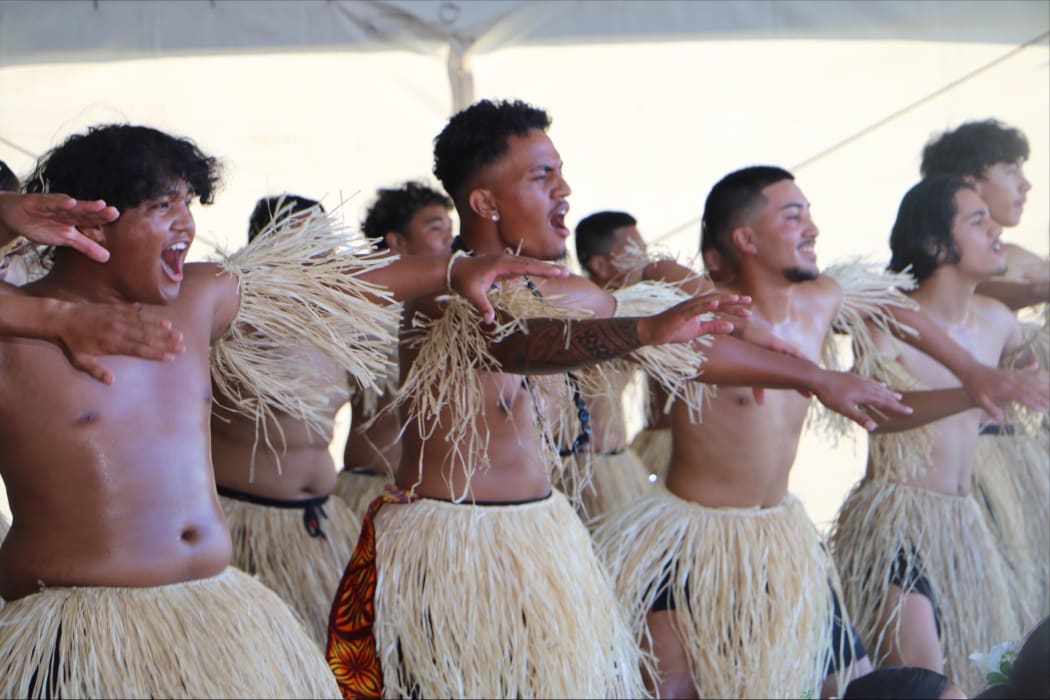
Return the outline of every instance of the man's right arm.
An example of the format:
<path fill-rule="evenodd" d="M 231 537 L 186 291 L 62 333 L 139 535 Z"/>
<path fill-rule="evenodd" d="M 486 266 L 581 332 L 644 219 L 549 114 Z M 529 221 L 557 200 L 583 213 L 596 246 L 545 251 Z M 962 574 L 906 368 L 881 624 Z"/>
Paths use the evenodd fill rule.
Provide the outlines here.
<path fill-rule="evenodd" d="M 734 303 L 734 299 L 712 295 L 690 298 L 663 312 L 650 316 L 589 319 L 584 320 L 526 319 L 524 331 L 513 333 L 488 347 L 503 371 L 518 374 L 542 374 L 568 371 L 623 357 L 644 346 L 688 342 L 704 335 L 721 335 L 732 331 L 732 324 L 723 320 L 710 320 L 704 316 L 715 311 L 724 300 Z"/>
<path fill-rule="evenodd" d="M 32 297 L 22 294 L 0 293 L 0 335 L 42 339 L 60 345 L 73 366 L 106 384 L 113 384 L 114 376 L 97 362 L 98 355 L 126 355 L 160 361 L 170 361 L 184 350 L 182 334 L 172 329 L 171 322 L 142 309 L 139 305 L 110 303 L 102 304 L 70 302 L 55 299 Z M 3 291 L 14 289 L 7 285 L 3 285 Z"/>

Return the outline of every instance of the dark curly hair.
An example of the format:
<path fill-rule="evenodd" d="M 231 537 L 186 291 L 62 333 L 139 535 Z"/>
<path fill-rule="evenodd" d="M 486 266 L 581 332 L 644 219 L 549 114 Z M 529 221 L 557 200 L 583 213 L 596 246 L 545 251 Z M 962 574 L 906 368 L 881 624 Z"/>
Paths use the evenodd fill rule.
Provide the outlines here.
<path fill-rule="evenodd" d="M 600 211 L 587 216 L 578 223 L 575 229 L 575 242 L 577 258 L 581 266 L 585 268 L 591 257 L 607 255 L 613 247 L 613 233 L 620 228 L 636 225 L 637 221 L 633 216 L 625 212 L 615 211 Z"/>
<path fill-rule="evenodd" d="M 453 202 L 448 196 L 417 181 L 409 181 L 397 188 L 383 188 L 378 190 L 376 201 L 368 210 L 361 224 L 361 230 L 364 235 L 372 240 L 374 247 L 378 249 L 388 248 L 384 235 L 391 231 L 406 234 L 412 218 L 420 209 L 432 205 L 441 205 L 447 210 L 453 209 Z"/>
<path fill-rule="evenodd" d="M 481 100 L 453 116 L 434 140 L 434 161 L 433 172 L 448 193 L 457 201 L 463 193 L 462 189 L 471 177 L 482 167 L 495 161 L 508 151 L 508 140 L 510 136 L 523 136 L 533 129 L 547 130 L 552 122 L 547 112 L 519 100 L 494 102 L 487 100 Z"/>
<path fill-rule="evenodd" d="M 316 207 L 323 213 L 325 208 L 316 200 L 293 194 L 284 193 L 280 195 L 260 198 L 257 202 L 249 218 L 248 241 L 250 242 L 266 228 L 271 222 L 278 223 L 294 214 Z M 281 217 L 280 221 L 274 221 L 274 215 L 280 213 Z"/>
<path fill-rule="evenodd" d="M 102 199 L 120 211 L 127 210 L 163 193 L 173 181 L 183 180 L 202 204 L 212 204 L 220 180 L 218 159 L 206 155 L 189 139 L 176 137 L 150 127 L 121 124 L 91 126 L 86 133 L 74 135 L 42 156 L 24 185 L 27 192 L 53 192 L 67 194 L 77 199 L 90 200 Z"/>
<path fill-rule="evenodd" d="M 959 261 L 960 255 L 952 235 L 952 225 L 957 212 L 954 195 L 961 189 L 975 189 L 960 175 L 938 175 L 925 178 L 911 188 L 903 197 L 890 236 L 891 259 L 887 269 L 901 273 L 910 266 L 912 275 L 920 282 L 929 276 L 941 266 Z"/>
<path fill-rule="evenodd" d="M 994 118 L 981 121 L 968 122 L 932 138 L 923 148 L 920 172 L 923 177 L 952 174 L 982 178 L 988 168 L 998 163 L 1012 163 L 1027 160 L 1030 152 L 1027 137 L 1018 129 L 1006 126 Z"/>

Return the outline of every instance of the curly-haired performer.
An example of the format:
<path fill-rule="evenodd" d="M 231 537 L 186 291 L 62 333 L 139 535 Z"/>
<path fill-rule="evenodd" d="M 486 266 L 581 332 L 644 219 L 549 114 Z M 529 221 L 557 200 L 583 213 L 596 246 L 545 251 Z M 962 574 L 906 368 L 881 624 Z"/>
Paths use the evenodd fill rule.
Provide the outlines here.
<path fill-rule="evenodd" d="M 307 419 L 316 418 L 313 387 L 272 371 L 270 344 L 251 343 L 258 329 L 277 337 L 308 340 L 331 333 L 317 307 L 339 312 L 356 310 L 355 299 L 382 300 L 388 268 L 365 269 L 339 259 L 330 236 L 274 238 L 272 247 L 251 247 L 258 256 L 233 256 L 221 265 L 184 262 L 196 232 L 190 202 L 211 203 L 218 180 L 217 162 L 191 142 L 142 125 L 103 125 L 72 136 L 40 159 L 27 189 L 62 192 L 80 200 L 105 200 L 120 217 L 80 227 L 81 233 L 110 254 L 104 266 L 66 248 L 58 249 L 46 277 L 20 288 L 0 285 L 3 297 L 139 303 L 180 330 L 186 350 L 169 363 L 109 356 L 97 360 L 118 379 L 108 387 L 76 371 L 59 348 L 44 341 L 0 338 L 0 362 L 5 368 L 0 385 L 0 470 L 11 506 L 12 525 L 0 551 L 0 594 L 7 602 L 0 614 L 0 696 L 181 697 L 332 697 L 338 690 L 323 657 L 288 607 L 272 591 L 230 566 L 231 541 L 216 495 L 209 449 L 212 378 L 228 387 L 240 379 L 254 391 L 237 406 L 265 421 L 285 407 Z M 471 260 L 482 268 L 456 265 L 452 281 L 491 314 L 484 292 L 502 272 L 550 274 L 551 266 L 517 259 Z M 421 293 L 445 287 L 448 256 L 415 264 L 414 275 L 402 275 Z M 364 377 L 378 363 L 367 338 L 345 338 L 341 358 Z"/>

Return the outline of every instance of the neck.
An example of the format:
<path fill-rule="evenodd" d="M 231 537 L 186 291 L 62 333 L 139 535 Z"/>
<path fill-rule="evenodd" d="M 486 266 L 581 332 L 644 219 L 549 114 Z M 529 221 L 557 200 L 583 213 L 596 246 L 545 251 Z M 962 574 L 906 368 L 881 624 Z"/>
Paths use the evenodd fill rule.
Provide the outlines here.
<path fill-rule="evenodd" d="M 105 264 L 92 261 L 75 251 L 58 250 L 48 273 L 31 286 L 44 292 L 48 296 L 69 301 L 100 302 L 117 302 L 126 301 L 110 283 L 104 269 Z"/>
<path fill-rule="evenodd" d="M 924 280 L 910 296 L 921 305 L 924 313 L 950 325 L 963 322 L 967 316 L 978 281 L 968 279 L 959 274 L 955 267 L 947 266 L 940 268 Z"/>
<path fill-rule="evenodd" d="M 782 273 L 771 274 L 762 270 L 745 266 L 738 270 L 734 281 L 727 286 L 734 292 L 752 297 L 752 312 L 773 325 L 790 319 L 794 288 L 798 283 L 787 280 Z"/>

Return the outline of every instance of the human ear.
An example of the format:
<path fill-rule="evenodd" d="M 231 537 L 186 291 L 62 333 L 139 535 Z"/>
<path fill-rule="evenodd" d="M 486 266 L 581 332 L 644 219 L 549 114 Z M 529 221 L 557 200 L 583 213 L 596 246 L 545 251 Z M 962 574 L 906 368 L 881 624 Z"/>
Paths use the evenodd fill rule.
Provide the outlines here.
<path fill-rule="evenodd" d="M 384 236 L 384 240 L 389 250 L 396 254 L 404 254 L 407 243 L 404 236 L 398 232 L 394 231 L 389 231 Z"/>
<path fill-rule="evenodd" d="M 734 246 L 742 253 L 752 255 L 757 254 L 757 247 L 753 229 L 749 226 L 739 226 L 733 229 L 730 235 Z"/>
<path fill-rule="evenodd" d="M 499 214 L 495 197 L 490 190 L 483 188 L 478 188 L 471 190 L 468 196 L 468 202 L 472 211 L 480 217 L 494 221 L 499 221 Z"/>

